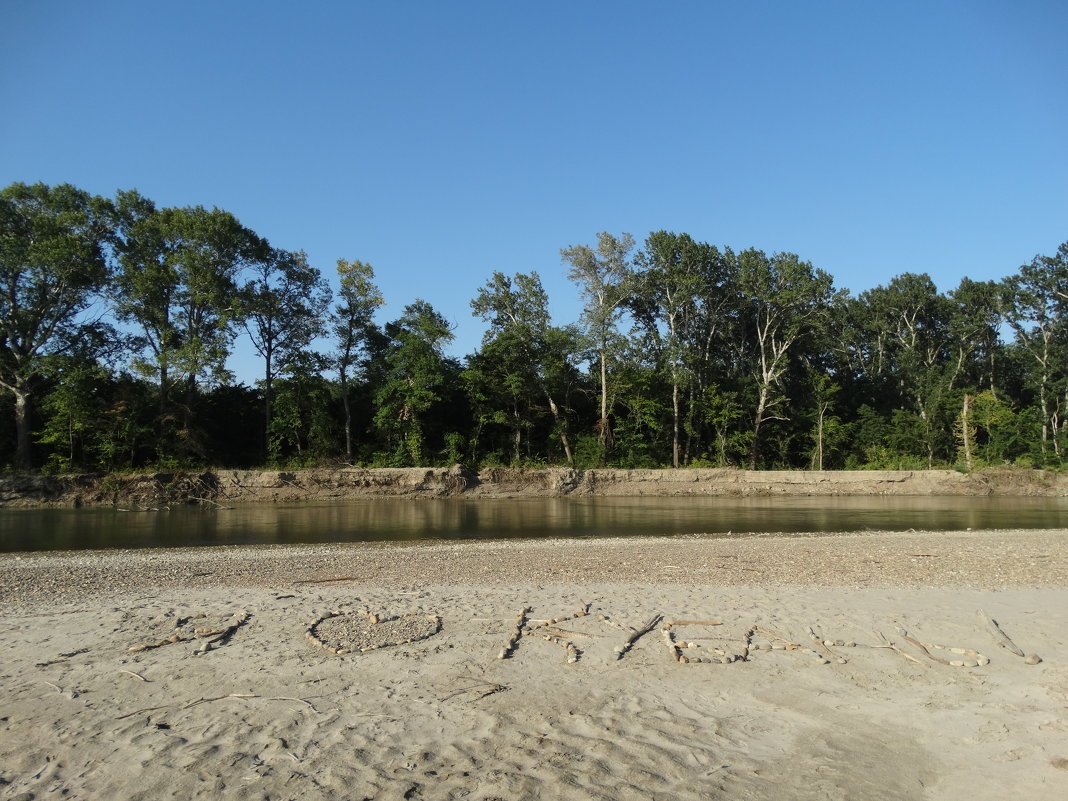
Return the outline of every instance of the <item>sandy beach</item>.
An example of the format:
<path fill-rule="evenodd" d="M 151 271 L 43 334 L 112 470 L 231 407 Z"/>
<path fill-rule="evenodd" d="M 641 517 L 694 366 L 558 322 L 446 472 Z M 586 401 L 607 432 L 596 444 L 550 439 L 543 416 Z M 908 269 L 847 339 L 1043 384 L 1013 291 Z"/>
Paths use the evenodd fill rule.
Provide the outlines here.
<path fill-rule="evenodd" d="M 742 537 L 231 548 L 1 555 L 0 563 L 0 798 L 475 799 L 952 799 L 1059 798 L 1068 787 L 1068 530 Z"/>

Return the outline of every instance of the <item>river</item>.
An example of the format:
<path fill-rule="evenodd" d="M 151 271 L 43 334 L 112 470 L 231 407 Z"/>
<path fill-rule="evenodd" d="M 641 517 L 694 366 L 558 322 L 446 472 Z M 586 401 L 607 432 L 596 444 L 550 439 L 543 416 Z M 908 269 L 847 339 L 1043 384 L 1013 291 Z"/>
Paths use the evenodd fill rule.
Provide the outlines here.
<path fill-rule="evenodd" d="M 884 497 L 671 498 L 532 498 L 489 500 L 385 498 L 316 505 L 262 505 L 227 508 L 188 506 L 156 511 L 122 511 L 114 509 L 29 509 L 0 510 L 0 552 L 299 543 L 438 540 L 651 535 L 655 536 L 694 535 L 719 536 L 770 533 L 824 535 L 847 531 L 882 530 L 892 531 L 1027 528 L 1068 528 L 1068 498 Z"/>

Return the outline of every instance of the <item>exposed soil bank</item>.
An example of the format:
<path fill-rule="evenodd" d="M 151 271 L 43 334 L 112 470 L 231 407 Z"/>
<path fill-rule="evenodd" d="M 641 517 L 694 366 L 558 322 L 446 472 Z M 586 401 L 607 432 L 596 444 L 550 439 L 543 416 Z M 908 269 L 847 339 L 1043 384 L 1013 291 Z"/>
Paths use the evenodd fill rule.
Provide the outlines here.
<path fill-rule="evenodd" d="M 489 498 L 569 495 L 627 497 L 806 495 L 851 496 L 881 495 L 1068 496 L 1068 475 L 1024 469 L 989 469 L 968 475 L 949 470 L 913 471 L 751 471 L 732 469 L 628 470 L 516 469 L 492 468 L 476 473 L 458 465 L 451 468 L 323 468 L 297 471 L 255 470 L 228 470 L 182 473 L 40 476 L 19 476 L 0 479 L 0 506 L 106 506 L 151 507 L 187 503 L 227 504 L 317 502 L 375 497 L 444 497 Z"/>

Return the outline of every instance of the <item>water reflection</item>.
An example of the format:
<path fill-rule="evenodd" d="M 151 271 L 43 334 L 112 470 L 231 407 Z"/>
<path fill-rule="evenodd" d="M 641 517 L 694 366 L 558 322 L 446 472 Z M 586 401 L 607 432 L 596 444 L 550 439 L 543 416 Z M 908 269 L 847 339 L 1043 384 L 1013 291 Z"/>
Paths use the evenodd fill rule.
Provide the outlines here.
<path fill-rule="evenodd" d="M 793 497 L 747 498 L 570 498 L 482 500 L 440 499 L 383 499 L 305 506 L 182 507 L 160 512 L 121 512 L 109 509 L 0 510 L 0 551 L 108 548 L 139 548 L 242 544 L 277 544 L 405 540 L 707 534 L 755 532 L 822 534 L 840 531 L 991 528 L 1068 528 L 1068 498 L 959 498 L 897 497 L 857 498 Z"/>

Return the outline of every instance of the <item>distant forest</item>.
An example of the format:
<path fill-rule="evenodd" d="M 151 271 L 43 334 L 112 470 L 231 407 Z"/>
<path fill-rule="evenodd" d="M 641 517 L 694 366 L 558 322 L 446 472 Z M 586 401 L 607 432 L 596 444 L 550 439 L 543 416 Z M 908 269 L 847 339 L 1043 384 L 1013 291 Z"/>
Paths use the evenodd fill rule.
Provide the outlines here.
<path fill-rule="evenodd" d="M 858 296 L 836 288 L 832 276 L 794 254 L 720 248 L 668 230 L 652 232 L 640 245 L 628 234 L 599 233 L 595 242 L 565 247 L 560 254 L 585 308 L 579 320 L 560 327 L 550 321 L 547 295 L 537 273 L 491 274 L 471 302 L 471 312 L 488 325 L 479 350 L 460 361 L 445 355 L 451 324 L 425 299 L 413 299 L 399 318 L 380 326 L 373 317 L 383 301 L 370 263 L 337 260 L 337 294 L 303 252 L 277 249 L 226 211 L 201 207 L 161 208 L 134 190 L 104 199 L 69 185 L 13 184 L 0 191 L 0 468 L 57 472 L 218 467 L 405 466 L 745 467 L 813 469 L 975 467 L 1009 464 L 1062 469 L 1068 444 L 1068 242 L 993 282 L 969 279 L 943 294 L 924 273 L 905 272 Z M 262 377 L 253 387 L 236 382 L 224 365 L 238 336 L 247 338 L 261 357 Z"/>

